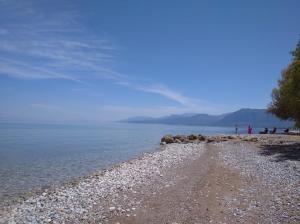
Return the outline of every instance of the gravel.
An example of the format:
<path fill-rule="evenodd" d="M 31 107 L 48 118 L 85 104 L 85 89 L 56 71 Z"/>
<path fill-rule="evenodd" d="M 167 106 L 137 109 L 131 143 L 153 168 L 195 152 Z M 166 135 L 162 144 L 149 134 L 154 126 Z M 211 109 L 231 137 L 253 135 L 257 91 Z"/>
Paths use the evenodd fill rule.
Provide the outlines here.
<path fill-rule="evenodd" d="M 164 185 L 163 181 L 163 175 L 164 169 L 171 167 L 179 167 L 184 162 L 199 158 L 205 150 L 204 144 L 196 144 L 191 143 L 187 144 L 175 144 L 163 146 L 163 150 L 153 153 L 144 155 L 139 158 L 120 164 L 108 170 L 101 171 L 90 176 L 82 179 L 77 184 L 70 184 L 57 187 L 51 190 L 46 190 L 42 193 L 28 198 L 21 202 L 5 208 L 0 214 L 0 223 L 87 223 L 93 221 L 99 223 L 106 221 L 107 217 L 121 213 L 126 213 L 127 217 L 131 216 L 140 202 L 130 200 L 130 194 L 134 194 L 139 187 L 147 185 L 154 182 Z M 119 204 L 122 198 L 123 204 Z"/>
<path fill-rule="evenodd" d="M 240 142 L 234 144 L 226 142 L 216 143 L 215 144 L 222 148 L 219 154 L 225 164 L 239 172 L 243 178 L 247 180 L 249 184 L 240 189 L 236 196 L 237 200 L 230 200 L 229 202 L 232 212 L 240 217 L 240 221 L 251 220 L 251 216 L 264 216 L 264 223 L 300 223 L 300 162 L 296 160 L 293 161 L 288 159 L 280 161 L 277 161 L 276 154 L 266 156 L 262 155 L 257 147 L 252 144 Z M 244 209 L 237 209 L 243 206 L 244 203 L 245 205 Z"/>

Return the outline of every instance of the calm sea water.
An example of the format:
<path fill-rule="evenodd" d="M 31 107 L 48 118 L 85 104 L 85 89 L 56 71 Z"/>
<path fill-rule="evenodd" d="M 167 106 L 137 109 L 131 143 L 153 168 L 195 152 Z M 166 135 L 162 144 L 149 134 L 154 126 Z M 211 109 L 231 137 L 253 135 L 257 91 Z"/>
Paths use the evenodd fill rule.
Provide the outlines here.
<path fill-rule="evenodd" d="M 199 133 L 208 135 L 221 134 L 232 134 L 235 128 L 202 127 L 146 124 L 106 123 L 106 124 L 90 126 L 84 125 L 48 125 L 26 124 L 0 124 L 0 198 L 9 197 L 35 189 L 49 185 L 68 181 L 73 178 L 89 174 L 97 170 L 105 168 L 117 163 L 139 156 L 144 152 L 151 152 L 158 148 L 161 137 L 166 134 L 182 134 Z"/>

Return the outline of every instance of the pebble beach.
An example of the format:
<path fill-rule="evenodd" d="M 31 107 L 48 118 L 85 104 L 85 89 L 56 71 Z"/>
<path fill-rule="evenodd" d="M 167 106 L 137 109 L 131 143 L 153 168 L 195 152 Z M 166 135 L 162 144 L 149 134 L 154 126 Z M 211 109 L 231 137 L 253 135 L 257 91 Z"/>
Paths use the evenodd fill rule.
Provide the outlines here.
<path fill-rule="evenodd" d="M 109 169 L 99 171 L 89 176 L 75 180 L 67 184 L 52 187 L 10 203 L 1 204 L 0 223 L 300 223 L 300 181 L 299 136 L 267 135 L 248 136 L 189 137 L 186 141 L 166 142 L 162 140 L 162 145 L 159 151 L 145 154 L 137 158 L 114 166 Z"/>

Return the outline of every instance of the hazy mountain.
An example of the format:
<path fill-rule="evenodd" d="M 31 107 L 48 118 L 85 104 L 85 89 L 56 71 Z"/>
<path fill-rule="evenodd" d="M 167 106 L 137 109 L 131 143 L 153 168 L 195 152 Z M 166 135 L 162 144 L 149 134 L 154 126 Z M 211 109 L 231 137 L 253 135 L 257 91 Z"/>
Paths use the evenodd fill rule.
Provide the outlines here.
<path fill-rule="evenodd" d="M 271 114 L 267 113 L 265 109 L 240 109 L 240 110 L 230 113 L 220 115 L 198 114 L 183 114 L 166 116 L 157 118 L 147 117 L 136 117 L 123 120 L 120 122 L 137 123 L 150 123 L 182 125 L 195 125 L 218 126 L 234 126 L 236 123 L 240 126 L 245 126 L 249 124 L 255 127 L 271 127 L 275 126 L 284 128 L 293 126 L 294 123 L 290 121 L 283 121 L 279 119 Z"/>
<path fill-rule="evenodd" d="M 274 127 L 272 126 L 281 127 L 288 127 L 293 126 L 294 123 L 290 121 L 284 121 L 271 114 L 266 112 L 266 110 L 262 109 L 241 109 L 237 111 L 229 114 L 228 114 L 222 119 L 216 123 L 216 125 L 225 126 L 230 126 L 234 124 L 245 125 L 251 124 L 252 126 L 261 127 Z"/>
<path fill-rule="evenodd" d="M 150 122 L 150 120 L 154 120 L 156 119 L 151 117 L 145 116 L 136 116 L 138 117 L 133 117 L 122 120 L 121 122 L 125 122 L 132 123 L 130 122 L 136 123 L 141 121 L 142 123 L 149 120 Z"/>
<path fill-rule="evenodd" d="M 183 115 L 185 116 L 177 115 L 172 115 L 154 120 L 155 124 L 158 120 L 159 123 L 168 124 L 175 124 L 194 125 L 211 125 L 211 124 L 216 122 L 221 119 L 221 117 L 212 115 L 204 114 L 194 114 L 189 116 Z"/>

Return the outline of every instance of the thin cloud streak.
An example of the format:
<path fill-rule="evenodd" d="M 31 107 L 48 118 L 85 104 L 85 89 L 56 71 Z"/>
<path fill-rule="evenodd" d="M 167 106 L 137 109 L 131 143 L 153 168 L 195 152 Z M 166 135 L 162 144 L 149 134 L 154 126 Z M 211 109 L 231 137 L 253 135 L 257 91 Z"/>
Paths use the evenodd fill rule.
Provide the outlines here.
<path fill-rule="evenodd" d="M 165 114 L 164 111 L 167 111 L 171 113 L 190 113 L 188 112 L 203 113 L 218 114 L 218 113 L 227 111 L 231 111 L 232 108 L 228 108 L 228 107 L 224 105 L 216 104 L 202 100 L 192 98 L 186 96 L 179 92 L 173 90 L 166 86 L 161 84 L 151 85 L 143 85 L 135 84 L 128 82 L 117 82 L 114 84 L 119 85 L 136 90 L 151 93 L 156 94 L 180 104 L 176 107 L 156 107 L 155 110 L 157 110 L 159 114 Z M 131 110 L 129 108 L 123 107 L 125 111 Z M 137 113 L 133 116 L 140 115 L 140 114 Z M 145 109 L 141 109 L 142 112 Z M 149 111 L 153 111 L 151 108 Z"/>
<path fill-rule="evenodd" d="M 30 3 L 14 2 L 2 2 L 0 4 L 0 17 L 5 21 L 0 30 L 0 54 L 4 56 L 0 58 L 0 75 L 13 76 L 11 77 L 26 79 L 66 79 L 74 81 L 93 78 L 120 80 L 125 76 L 111 69 L 110 63 L 114 60 L 114 52 L 118 49 L 107 40 L 97 37 L 87 30 L 78 22 L 79 14 L 73 11 L 65 11 L 57 14 L 55 17 L 41 13 L 33 8 Z M 28 12 L 35 16 L 27 16 Z M 24 67 L 23 71 L 20 67 Z M 18 15 L 17 19 L 14 18 Z"/>
<path fill-rule="evenodd" d="M 185 96 L 179 92 L 173 90 L 166 86 L 162 84 L 150 85 L 145 85 L 135 84 L 128 82 L 123 81 L 119 81 L 114 84 L 119 85 L 134 89 L 140 91 L 157 94 L 180 104 L 181 105 L 191 107 L 195 106 L 199 103 L 198 100 Z"/>
<path fill-rule="evenodd" d="M 62 108 L 58 106 L 54 105 L 39 103 L 34 103 L 36 104 L 32 104 L 29 106 L 36 108 L 45 110 L 58 111 L 62 110 Z"/>
<path fill-rule="evenodd" d="M 160 85 L 148 86 L 137 86 L 136 89 L 147 92 L 154 93 L 160 95 L 177 102 L 183 105 L 185 105 L 189 104 L 190 100 L 188 97 L 186 97 L 181 94 L 170 89 L 163 85 L 159 84 Z"/>
<path fill-rule="evenodd" d="M 25 63 L 15 60 L 11 60 L 0 57 L 0 65 L 1 71 L 5 74 L 12 76 L 16 78 L 31 79 L 49 79 L 53 78 L 60 79 L 64 79 L 82 83 L 84 83 L 78 79 L 72 77 L 64 74 L 47 70 L 38 66 L 32 66 L 28 65 Z"/>

